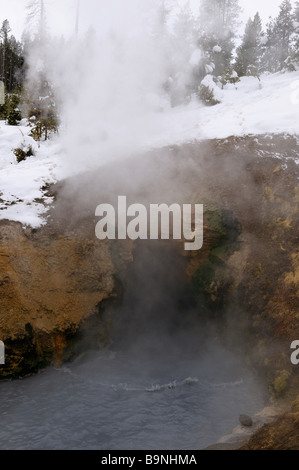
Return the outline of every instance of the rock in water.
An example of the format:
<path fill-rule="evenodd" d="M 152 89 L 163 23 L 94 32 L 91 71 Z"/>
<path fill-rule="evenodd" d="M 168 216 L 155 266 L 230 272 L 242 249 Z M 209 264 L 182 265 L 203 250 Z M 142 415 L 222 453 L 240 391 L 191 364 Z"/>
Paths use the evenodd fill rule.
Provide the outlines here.
<path fill-rule="evenodd" d="M 253 426 L 253 421 L 251 417 L 247 415 L 240 415 L 239 420 L 242 426 L 250 427 Z"/>

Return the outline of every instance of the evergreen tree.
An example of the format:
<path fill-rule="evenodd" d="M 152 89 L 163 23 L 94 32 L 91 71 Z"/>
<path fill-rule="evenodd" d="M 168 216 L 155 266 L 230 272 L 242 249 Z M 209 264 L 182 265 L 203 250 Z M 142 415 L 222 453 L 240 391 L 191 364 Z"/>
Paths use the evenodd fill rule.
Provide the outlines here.
<path fill-rule="evenodd" d="M 196 27 L 195 20 L 192 13 L 190 6 L 187 4 L 181 8 L 176 18 L 174 23 L 173 30 L 174 35 L 178 42 L 183 41 L 189 50 L 190 51 L 194 46 L 196 42 Z"/>
<path fill-rule="evenodd" d="M 195 48 L 196 42 L 196 36 L 195 21 L 191 9 L 188 4 L 181 8 L 177 15 L 172 28 L 171 41 L 172 42 L 171 67 L 170 75 L 171 79 L 170 93 L 172 106 L 188 102 L 194 89 L 194 78 L 193 73 L 195 68 L 192 63 L 191 58 Z"/>
<path fill-rule="evenodd" d="M 295 6 L 294 17 L 294 27 L 293 46 L 293 50 L 295 62 L 299 63 L 299 1 L 297 1 Z"/>
<path fill-rule="evenodd" d="M 24 79 L 24 61 L 22 44 L 16 40 L 14 36 L 10 35 L 11 29 L 8 20 L 5 20 L 0 30 L 0 79 L 4 82 L 6 90 L 9 93 L 13 91 L 16 87 L 21 87 Z"/>
<path fill-rule="evenodd" d="M 10 125 L 14 126 L 18 125 L 22 118 L 19 107 L 20 101 L 20 95 L 17 90 L 15 93 L 10 94 L 6 96 L 6 100 L 5 104 L 6 108 L 6 120 L 8 125 Z"/>
<path fill-rule="evenodd" d="M 245 32 L 241 46 L 237 50 L 237 57 L 235 67 L 235 69 L 239 77 L 249 75 L 251 75 L 259 77 L 261 70 L 262 45 L 263 39 L 262 24 L 261 19 L 259 13 L 256 13 L 254 20 L 249 19 L 246 26 Z"/>
<path fill-rule="evenodd" d="M 275 20 L 270 17 L 268 23 L 266 27 L 266 43 L 262 60 L 262 65 L 263 71 L 274 73 L 279 69 L 279 65 L 277 56 L 276 51 L 276 37 L 274 31 Z"/>
<path fill-rule="evenodd" d="M 200 32 L 199 45 L 205 53 L 206 59 L 206 66 L 213 70 L 214 77 L 224 77 L 231 68 L 232 54 L 234 47 L 234 40 L 238 24 L 240 9 L 238 0 L 202 0 L 200 11 Z"/>
<path fill-rule="evenodd" d="M 280 11 L 275 23 L 274 30 L 274 34 L 276 41 L 276 48 L 277 58 L 279 62 L 280 69 L 284 69 L 286 59 L 289 57 L 291 50 L 291 43 L 290 39 L 294 31 L 294 18 L 292 10 L 292 6 L 290 0 L 284 0 L 280 7 Z"/>
<path fill-rule="evenodd" d="M 1 60 L 1 65 L 2 73 L 1 73 L 4 83 L 6 82 L 6 65 L 8 52 L 9 42 L 9 34 L 11 30 L 8 20 L 6 18 L 3 23 L 0 31 L 1 47 L 1 51 L 2 55 Z"/>
<path fill-rule="evenodd" d="M 215 35 L 219 38 L 226 38 L 231 35 L 234 36 L 238 25 L 238 21 L 241 9 L 240 8 L 238 0 L 202 0 L 200 10 L 200 27 L 209 35 Z"/>
<path fill-rule="evenodd" d="M 37 38 L 39 42 L 44 42 L 46 37 L 46 22 L 45 5 L 44 0 L 30 0 L 27 5 L 27 9 L 28 13 L 27 20 L 29 25 L 33 30 L 37 25 Z"/>
<path fill-rule="evenodd" d="M 267 42 L 263 61 L 265 69 L 270 72 L 276 72 L 282 70 L 287 67 L 292 55 L 292 38 L 295 31 L 295 27 L 294 14 L 292 10 L 292 6 L 290 0 L 284 0 L 280 6 L 279 15 L 275 20 L 271 19 L 267 27 Z"/>
<path fill-rule="evenodd" d="M 26 46 L 28 50 L 28 64 L 27 75 L 24 90 L 23 107 L 32 128 L 31 135 L 36 141 L 47 140 L 52 132 L 57 132 L 59 123 L 54 90 L 48 79 L 47 66 L 48 43 L 47 39 L 45 7 L 44 0 L 30 0 L 27 7 L 29 11 L 28 20 L 32 26 L 37 24 L 37 29 L 34 39 Z"/>
<path fill-rule="evenodd" d="M 168 36 L 168 26 L 169 18 L 173 8 L 174 8 L 174 0 L 158 0 L 155 18 L 155 23 L 153 26 L 153 34 L 154 36 L 159 38 L 159 39 L 163 38 L 164 35 Z"/>
<path fill-rule="evenodd" d="M 34 84 L 35 86 L 26 85 L 26 94 L 25 99 L 28 106 L 28 118 L 32 129 L 30 135 L 37 141 L 48 140 L 51 134 L 57 132 L 59 123 L 56 106 L 56 102 L 53 90 L 50 84 L 42 72 L 41 71 Z"/>

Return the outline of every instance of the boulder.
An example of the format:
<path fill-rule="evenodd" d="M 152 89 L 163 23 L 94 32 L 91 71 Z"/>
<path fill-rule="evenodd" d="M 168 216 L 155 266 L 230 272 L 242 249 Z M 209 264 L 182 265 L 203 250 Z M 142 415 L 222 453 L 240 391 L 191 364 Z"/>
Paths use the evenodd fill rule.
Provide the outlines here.
<path fill-rule="evenodd" d="M 242 426 L 249 427 L 253 426 L 253 421 L 251 417 L 247 415 L 246 415 L 242 414 L 244 415 L 240 415 L 239 420 Z"/>

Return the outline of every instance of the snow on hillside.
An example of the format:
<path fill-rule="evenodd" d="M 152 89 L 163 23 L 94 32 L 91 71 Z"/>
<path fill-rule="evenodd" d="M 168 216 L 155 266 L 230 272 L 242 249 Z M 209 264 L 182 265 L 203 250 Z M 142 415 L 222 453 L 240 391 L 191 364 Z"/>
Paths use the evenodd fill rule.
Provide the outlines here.
<path fill-rule="evenodd" d="M 299 71 L 290 73 L 269 75 L 262 76 L 261 81 L 253 77 L 245 77 L 239 82 L 234 85 L 227 85 L 223 91 L 222 103 L 212 107 L 207 107 L 194 101 L 187 107 L 174 108 L 169 112 L 161 116 L 157 123 L 157 132 L 152 141 L 156 146 L 167 145 L 171 143 L 181 143 L 185 141 L 219 138 L 225 138 L 233 135 L 237 136 L 250 134 L 281 133 L 299 134 Z"/>
<path fill-rule="evenodd" d="M 34 228 L 38 227 L 45 222 L 43 216 L 47 211 L 47 205 L 52 202 L 51 198 L 47 198 L 44 194 L 42 189 L 46 184 L 55 182 L 58 178 L 54 173 L 61 160 L 57 155 L 57 146 L 54 142 L 42 144 L 40 149 L 34 140 L 28 136 L 29 128 L 24 126 L 6 126 L 4 121 L 0 121 L 0 219 L 7 219 L 20 222 L 25 225 L 29 225 Z M 36 153 L 36 156 L 30 157 L 25 161 L 18 163 L 12 149 L 22 147 L 22 144 L 30 144 Z"/>
<path fill-rule="evenodd" d="M 244 77 L 238 84 L 226 86 L 222 93 L 222 103 L 212 107 L 207 107 L 193 99 L 189 105 L 171 109 L 166 106 L 154 115 L 142 145 L 142 149 L 133 147 L 132 152 L 192 141 L 250 134 L 279 133 L 299 134 L 299 71 L 290 73 L 262 76 L 261 82 L 252 77 Z M 10 219 L 36 228 L 45 223 L 48 206 L 53 201 L 45 195 L 44 186 L 67 176 L 77 170 L 66 163 L 62 146 L 58 137 L 39 146 L 28 136 L 29 128 L 24 126 L 14 127 L 5 125 L 4 121 L 0 121 L 0 219 Z M 37 154 L 18 164 L 12 150 L 23 143 L 31 143 Z M 114 136 L 118 134 L 118 129 L 114 130 Z"/>

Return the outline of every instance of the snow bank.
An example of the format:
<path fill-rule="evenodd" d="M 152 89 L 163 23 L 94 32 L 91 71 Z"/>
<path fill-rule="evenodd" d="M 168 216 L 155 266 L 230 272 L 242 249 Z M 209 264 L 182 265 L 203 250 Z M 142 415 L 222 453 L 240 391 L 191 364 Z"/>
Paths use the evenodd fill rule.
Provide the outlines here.
<path fill-rule="evenodd" d="M 252 134 L 279 133 L 299 134 L 299 71 L 294 72 L 282 73 L 261 76 L 261 81 L 254 77 L 244 77 L 235 84 L 227 84 L 222 91 L 218 88 L 222 94 L 222 103 L 212 107 L 205 107 L 195 99 L 186 107 L 175 108 L 161 115 L 156 122 L 156 130 L 153 134 L 150 144 L 155 147 L 173 144 L 179 144 L 189 141 L 228 137 L 234 135 L 238 136 Z"/>
<path fill-rule="evenodd" d="M 163 109 L 154 113 L 142 139 L 136 139 L 135 151 L 141 154 L 149 149 L 191 141 L 218 138 L 225 138 L 233 135 L 238 136 L 250 134 L 279 133 L 299 134 L 299 71 L 282 74 L 266 75 L 259 80 L 252 77 L 244 77 L 236 85 L 227 85 L 222 92 L 218 87 L 222 100 L 221 104 L 207 108 L 194 97 L 189 105 L 171 109 L 165 105 Z M 79 170 L 74 166 L 65 165 L 65 152 L 57 139 L 44 143 L 38 148 L 36 144 L 36 155 L 17 165 L 13 149 L 25 143 L 32 142 L 28 136 L 29 129 L 23 126 L 18 127 L 6 126 L 2 120 L 0 126 L 0 219 L 14 220 L 33 227 L 38 227 L 46 223 L 48 206 L 52 201 L 42 188 L 47 184 L 53 183 Z M 210 86 L 216 86 L 211 78 L 206 77 L 205 82 Z M 106 162 L 99 156 L 105 152 L 99 152 L 98 166 Z M 106 145 L 99 140 L 95 143 L 98 147 Z M 121 137 L 118 145 L 122 145 Z M 121 136 L 121 131 L 116 134 Z"/>
<path fill-rule="evenodd" d="M 214 81 L 213 76 L 208 74 L 201 82 L 201 85 L 205 87 L 211 92 L 213 93 L 213 97 L 216 101 L 221 102 L 223 98 L 223 94 L 221 90 L 216 84 Z"/>
<path fill-rule="evenodd" d="M 34 140 L 26 134 L 30 131 L 27 127 L 6 126 L 4 122 L 1 122 L 0 131 L 0 220 L 7 219 L 19 222 L 25 225 L 29 225 L 36 228 L 46 223 L 46 216 L 48 205 L 52 203 L 52 198 L 47 197 L 43 188 L 48 184 L 53 183 L 60 178 L 59 167 L 63 159 L 58 156 L 60 149 L 57 143 L 43 143 L 40 148 Z M 27 159 L 17 164 L 13 149 L 20 147 L 24 148 L 30 144 L 37 155 Z"/>

